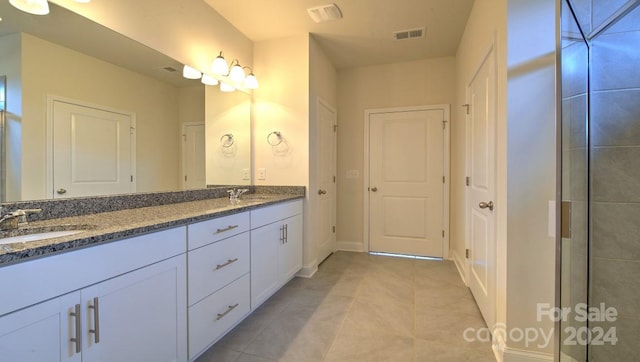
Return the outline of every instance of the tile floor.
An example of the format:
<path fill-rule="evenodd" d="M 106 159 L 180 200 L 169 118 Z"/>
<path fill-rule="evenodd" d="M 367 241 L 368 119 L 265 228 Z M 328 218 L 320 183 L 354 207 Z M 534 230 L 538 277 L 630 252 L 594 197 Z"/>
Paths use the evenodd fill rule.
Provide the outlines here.
<path fill-rule="evenodd" d="M 293 361 L 297 362 L 334 361 L 495 361 L 489 342 L 466 342 L 462 335 L 466 328 L 484 328 L 485 324 L 469 290 L 463 284 L 453 263 L 448 261 L 429 261 L 369 255 L 365 253 L 336 252 L 323 263 L 312 279 L 295 278 L 290 282 L 199 358 L 196 362 L 259 361 Z"/>

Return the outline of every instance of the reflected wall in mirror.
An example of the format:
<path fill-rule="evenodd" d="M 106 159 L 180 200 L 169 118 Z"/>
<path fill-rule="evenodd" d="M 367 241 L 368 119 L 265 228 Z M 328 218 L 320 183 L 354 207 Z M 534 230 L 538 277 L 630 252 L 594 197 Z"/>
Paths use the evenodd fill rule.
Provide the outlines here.
<path fill-rule="evenodd" d="M 7 99 L 6 126 L 4 130 L 6 178 L 1 186 L 6 196 L 1 201 L 37 200 L 57 197 L 55 190 L 66 189 L 65 185 L 54 185 L 52 175 L 57 171 L 52 157 L 51 104 L 49 99 L 53 96 L 101 108 L 133 114 L 135 121 L 135 147 L 133 151 L 136 166 L 129 175 L 118 175 L 129 180 L 131 175 L 137 192 L 173 191 L 186 188 L 185 173 L 183 123 L 205 123 L 205 87 L 197 80 L 186 80 L 181 76 L 182 64 L 140 44 L 54 4 L 50 4 L 51 12 L 47 17 L 30 15 L 15 9 L 6 2 L 0 2 L 0 73 L 7 78 Z M 248 115 L 250 104 L 246 104 L 247 110 L 246 133 L 250 133 Z M 237 156 L 247 157 L 245 164 L 250 165 L 250 151 Z M 231 177 L 226 183 L 239 184 L 241 179 L 231 182 Z M 78 196 L 68 191 L 64 197 Z M 214 174 L 219 171 L 211 168 L 210 172 Z M 218 137 L 214 142 L 219 145 Z M 95 195 L 109 193 L 105 191 Z"/>

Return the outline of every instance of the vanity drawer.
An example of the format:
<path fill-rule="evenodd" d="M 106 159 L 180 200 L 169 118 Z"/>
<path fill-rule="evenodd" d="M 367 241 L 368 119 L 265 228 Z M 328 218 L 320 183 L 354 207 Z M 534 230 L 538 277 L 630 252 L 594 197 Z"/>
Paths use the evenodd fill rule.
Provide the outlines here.
<path fill-rule="evenodd" d="M 189 225 L 188 228 L 188 249 L 191 250 L 226 238 L 243 232 L 249 230 L 250 222 L 249 212 L 242 212 L 244 213 L 235 214 L 217 218 Z"/>
<path fill-rule="evenodd" d="M 189 359 L 191 359 L 216 340 L 225 332 L 232 327 L 244 317 L 250 310 L 250 284 L 249 274 L 246 275 L 223 288 L 219 291 L 189 308 Z"/>
<path fill-rule="evenodd" d="M 292 201 L 256 209 L 251 211 L 251 228 L 253 229 L 302 213 L 303 211 L 303 204 L 301 199 Z"/>
<path fill-rule="evenodd" d="M 244 274 L 249 272 L 250 268 L 250 233 L 246 232 L 203 247 L 188 252 L 188 304 L 192 305 L 208 295 L 223 287 Z"/>

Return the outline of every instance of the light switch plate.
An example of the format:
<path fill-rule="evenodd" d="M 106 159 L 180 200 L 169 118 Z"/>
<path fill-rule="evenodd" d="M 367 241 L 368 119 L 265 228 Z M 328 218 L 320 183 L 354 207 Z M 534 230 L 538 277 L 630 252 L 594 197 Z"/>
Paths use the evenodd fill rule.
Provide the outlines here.
<path fill-rule="evenodd" d="M 258 171 L 258 180 L 266 180 L 266 169 L 264 168 L 259 168 Z"/>
<path fill-rule="evenodd" d="M 359 178 L 359 170 L 355 169 L 356 170 L 347 170 L 346 173 L 346 178 L 349 179 L 355 179 Z"/>
<path fill-rule="evenodd" d="M 242 172 L 242 179 L 245 180 L 250 180 L 250 169 L 248 168 L 244 168 Z"/>

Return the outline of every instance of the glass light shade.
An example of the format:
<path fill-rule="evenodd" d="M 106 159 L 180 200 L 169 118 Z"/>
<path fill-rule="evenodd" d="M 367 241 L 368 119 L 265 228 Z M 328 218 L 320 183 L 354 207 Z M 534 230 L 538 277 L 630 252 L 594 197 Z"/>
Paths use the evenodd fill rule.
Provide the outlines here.
<path fill-rule="evenodd" d="M 80 3 L 89 3 L 92 1 L 90 0 L 74 0 L 75 2 Z"/>
<path fill-rule="evenodd" d="M 232 67 L 230 72 L 229 74 L 229 78 L 234 82 L 238 83 L 242 83 L 245 79 L 245 74 L 243 68 L 238 64 L 237 64 Z"/>
<path fill-rule="evenodd" d="M 49 8 L 47 0 L 9 0 L 9 3 L 18 9 L 25 12 L 36 15 L 45 15 L 49 13 Z"/>
<path fill-rule="evenodd" d="M 183 77 L 189 79 L 199 79 L 202 75 L 202 73 L 196 69 L 191 67 L 187 65 L 184 65 L 183 70 Z"/>
<path fill-rule="evenodd" d="M 221 53 L 220 55 L 215 58 L 212 64 L 211 70 L 214 73 L 221 76 L 226 76 L 229 72 L 229 67 Z"/>
<path fill-rule="evenodd" d="M 251 73 L 246 77 L 244 85 L 248 89 L 257 89 L 258 87 L 258 83 L 257 79 L 253 73 Z"/>
<path fill-rule="evenodd" d="M 219 82 L 217 79 L 206 74 L 203 74 L 201 80 L 202 83 L 206 85 L 209 85 L 214 86 L 219 84 Z"/>
<path fill-rule="evenodd" d="M 233 86 L 225 82 L 221 82 L 220 85 L 220 90 L 223 92 L 232 92 L 236 89 Z"/>

